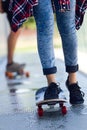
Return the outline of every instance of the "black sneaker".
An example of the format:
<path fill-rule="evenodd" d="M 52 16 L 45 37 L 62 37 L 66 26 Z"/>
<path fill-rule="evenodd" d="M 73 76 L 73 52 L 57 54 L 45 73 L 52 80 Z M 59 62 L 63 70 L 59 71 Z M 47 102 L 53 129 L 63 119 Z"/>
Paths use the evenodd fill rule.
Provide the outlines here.
<path fill-rule="evenodd" d="M 62 91 L 60 87 L 58 87 L 60 86 L 55 83 L 53 81 L 47 88 L 47 89 L 44 95 L 44 100 L 55 99 L 59 98 L 58 97 L 58 94 Z"/>
<path fill-rule="evenodd" d="M 78 83 L 76 83 L 69 85 L 69 80 L 67 78 L 66 85 L 70 93 L 70 103 L 74 105 L 76 104 L 80 104 L 84 103 L 84 98 L 83 100 L 84 94 L 85 93 L 81 91 L 79 86 Z"/>

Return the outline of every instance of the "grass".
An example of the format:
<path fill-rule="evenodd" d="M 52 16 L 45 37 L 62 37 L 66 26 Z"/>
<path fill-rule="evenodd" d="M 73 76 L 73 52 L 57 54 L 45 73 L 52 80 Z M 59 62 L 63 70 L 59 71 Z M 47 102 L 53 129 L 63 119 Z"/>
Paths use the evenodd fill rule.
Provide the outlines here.
<path fill-rule="evenodd" d="M 18 47 L 14 50 L 18 53 L 23 52 L 21 53 L 30 52 L 36 52 L 37 50 L 36 45 L 32 45 L 32 46 Z"/>
<path fill-rule="evenodd" d="M 24 28 L 29 29 L 30 28 L 31 29 L 35 29 L 36 27 L 36 26 L 35 22 L 34 17 L 29 17 L 31 18 L 27 19 L 26 23 L 25 21 L 23 25 Z"/>

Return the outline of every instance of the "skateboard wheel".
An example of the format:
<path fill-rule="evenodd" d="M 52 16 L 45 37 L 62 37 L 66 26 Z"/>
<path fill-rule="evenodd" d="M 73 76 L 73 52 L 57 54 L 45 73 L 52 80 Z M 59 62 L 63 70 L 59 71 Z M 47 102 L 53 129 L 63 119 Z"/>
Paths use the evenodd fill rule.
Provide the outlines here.
<path fill-rule="evenodd" d="M 11 73 L 9 73 L 8 77 L 9 79 L 13 79 L 13 74 Z"/>
<path fill-rule="evenodd" d="M 43 110 L 40 106 L 40 108 L 38 108 L 38 113 L 39 117 L 43 116 Z"/>
<path fill-rule="evenodd" d="M 63 106 L 62 109 L 62 113 L 64 116 L 67 112 L 66 106 Z"/>
<path fill-rule="evenodd" d="M 14 78 L 13 77 L 13 74 L 10 72 L 6 72 L 5 75 L 10 79 Z"/>
<path fill-rule="evenodd" d="M 29 72 L 27 72 L 25 73 L 26 77 L 29 77 L 29 75 L 30 77 Z"/>

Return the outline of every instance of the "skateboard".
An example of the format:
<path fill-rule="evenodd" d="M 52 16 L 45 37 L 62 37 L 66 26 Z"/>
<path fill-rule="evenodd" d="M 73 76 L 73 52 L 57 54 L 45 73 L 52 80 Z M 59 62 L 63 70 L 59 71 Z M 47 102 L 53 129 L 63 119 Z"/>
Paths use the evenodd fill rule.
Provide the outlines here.
<path fill-rule="evenodd" d="M 58 95 L 58 99 L 56 99 L 44 100 L 44 94 L 47 88 L 48 87 L 44 87 L 39 89 L 38 89 L 35 94 L 36 104 L 37 108 L 38 106 L 37 113 L 38 111 L 38 116 L 43 116 L 44 111 L 42 107 L 43 105 L 46 106 L 46 107 L 48 110 L 48 112 L 51 112 L 58 111 L 58 107 L 56 107 L 56 104 L 58 104 L 60 109 L 61 109 L 62 114 L 65 115 L 67 113 L 67 109 L 65 105 L 63 104 L 67 102 L 66 98 L 63 91 L 61 89 L 61 91 Z M 48 106 L 48 108 L 47 107 Z"/>
<path fill-rule="evenodd" d="M 24 70 L 25 65 L 23 66 L 21 66 L 18 71 L 14 72 L 7 71 L 5 72 L 5 76 L 9 79 L 14 79 L 18 77 L 19 75 L 19 77 L 22 76 L 29 77 L 30 76 L 29 72 Z"/>

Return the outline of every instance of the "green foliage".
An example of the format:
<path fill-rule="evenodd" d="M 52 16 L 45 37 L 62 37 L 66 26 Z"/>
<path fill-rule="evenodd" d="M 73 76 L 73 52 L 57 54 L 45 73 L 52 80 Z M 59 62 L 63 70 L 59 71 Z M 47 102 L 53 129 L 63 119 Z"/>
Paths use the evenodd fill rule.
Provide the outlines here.
<path fill-rule="evenodd" d="M 35 29 L 36 27 L 36 26 L 35 22 L 34 17 L 31 17 L 29 18 L 24 22 L 23 27 L 27 29 L 31 28 L 29 29 Z"/>

